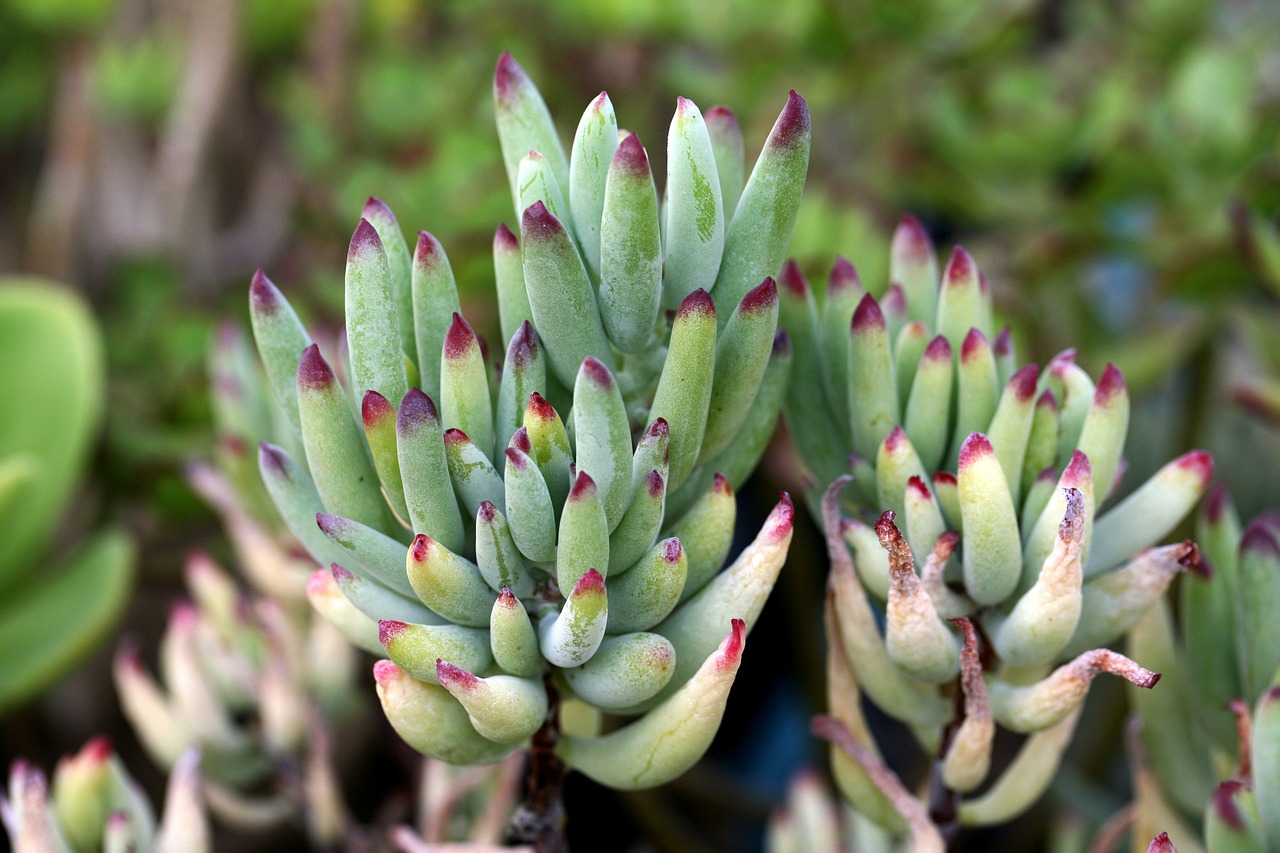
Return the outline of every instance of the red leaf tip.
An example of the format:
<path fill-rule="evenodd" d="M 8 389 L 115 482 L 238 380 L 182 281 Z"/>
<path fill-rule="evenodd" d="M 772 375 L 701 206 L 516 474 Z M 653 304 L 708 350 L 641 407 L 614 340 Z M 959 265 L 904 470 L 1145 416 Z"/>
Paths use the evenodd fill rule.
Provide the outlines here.
<path fill-rule="evenodd" d="M 505 223 L 500 223 L 495 231 L 494 240 L 494 251 L 519 252 L 519 242 L 517 237 Z"/>
<path fill-rule="evenodd" d="M 526 414 L 545 421 L 552 421 L 557 417 L 557 413 L 548 401 L 535 391 L 531 393 L 526 409 Z"/>
<path fill-rule="evenodd" d="M 378 197 L 370 196 L 367 200 L 362 211 L 362 217 L 371 222 L 376 218 L 383 219 L 390 225 L 394 226 L 398 225 L 395 215 L 388 205 Z"/>
<path fill-rule="evenodd" d="M 733 495 L 733 488 L 725 476 L 722 473 L 716 472 L 713 479 L 712 491 L 717 494 L 730 497 Z"/>
<path fill-rule="evenodd" d="M 111 757 L 113 749 L 111 740 L 107 736 L 99 735 L 90 739 L 82 748 L 77 757 L 87 763 L 98 764 L 104 763 Z"/>
<path fill-rule="evenodd" d="M 966 335 L 961 346 L 961 361 L 966 363 L 981 357 L 985 352 L 989 354 L 990 350 L 986 336 L 977 328 L 971 328 Z"/>
<path fill-rule="evenodd" d="M 944 286 L 951 286 L 966 285 L 972 282 L 976 284 L 976 267 L 972 257 L 961 245 L 956 245 L 946 267 L 944 275 Z"/>
<path fill-rule="evenodd" d="M 271 313 L 279 307 L 281 299 L 281 295 L 276 287 L 260 267 L 255 272 L 251 280 L 250 291 L 251 309 L 255 312 L 264 314 Z"/>
<path fill-rule="evenodd" d="M 333 563 L 330 568 L 333 579 L 340 584 L 348 583 L 356 578 L 354 574 L 337 563 Z"/>
<path fill-rule="evenodd" d="M 637 178 L 644 178 L 650 176 L 650 165 L 647 153 L 637 134 L 631 133 L 621 140 L 613 158 L 613 165 Z"/>
<path fill-rule="evenodd" d="M 952 357 L 952 349 L 950 343 L 946 337 L 940 334 L 933 338 L 926 347 L 923 356 L 925 360 L 936 363 L 945 362 L 949 364 Z"/>
<path fill-rule="evenodd" d="M 402 400 L 397 415 L 397 429 L 400 434 L 416 429 L 426 422 L 439 423 L 440 419 L 437 409 L 432 399 L 420 389 L 413 387 L 406 394 Z"/>
<path fill-rule="evenodd" d="M 567 499 L 574 502 L 598 495 L 597 487 L 593 479 L 584 471 L 579 471 L 577 476 L 571 488 Z"/>
<path fill-rule="evenodd" d="M 921 500 L 929 500 L 932 496 L 930 489 L 921 477 L 917 475 L 913 475 L 908 479 L 907 488 L 908 493 L 914 493 L 915 497 Z"/>
<path fill-rule="evenodd" d="M 928 260 L 932 249 L 927 232 L 921 222 L 915 217 L 909 214 L 902 214 L 892 239 L 892 252 L 901 256 L 905 259 L 918 263 Z"/>
<path fill-rule="evenodd" d="M 464 318 L 455 311 L 452 316 L 452 321 L 444 340 L 443 352 L 446 359 L 460 359 L 469 355 L 474 347 L 478 350 L 478 340 L 473 330 Z"/>
<path fill-rule="evenodd" d="M 720 671 L 735 669 L 740 663 L 745 641 L 746 626 L 744 620 L 735 617 L 731 622 L 731 630 L 720 645 L 719 650 L 720 657 L 717 667 Z"/>
<path fill-rule="evenodd" d="M 1230 494 L 1224 485 L 1216 483 L 1209 491 L 1204 501 L 1202 509 L 1207 522 L 1211 524 L 1219 524 L 1231 506 Z"/>
<path fill-rule="evenodd" d="M 409 627 L 407 623 L 393 620 L 381 620 L 379 623 L 379 642 L 385 647 Z"/>
<path fill-rule="evenodd" d="M 645 486 L 648 493 L 651 498 L 656 500 L 661 498 L 665 491 L 665 480 L 658 470 L 651 470 L 645 477 Z"/>
<path fill-rule="evenodd" d="M 455 688 L 467 692 L 471 692 L 482 686 L 482 680 L 470 672 L 460 667 L 438 658 L 436 662 L 436 674 L 440 684 L 448 689 Z"/>
<path fill-rule="evenodd" d="M 1241 554 L 1253 553 L 1280 563 L 1280 544 L 1273 532 L 1263 520 L 1259 519 L 1252 522 L 1246 527 L 1241 537 L 1239 549 Z"/>
<path fill-rule="evenodd" d="M 366 219 L 362 217 L 350 241 L 348 257 L 349 261 L 356 260 L 359 256 L 372 252 L 385 252 L 381 239 L 373 225 Z"/>
<path fill-rule="evenodd" d="M 683 547 L 680 541 L 677 537 L 670 537 L 662 542 L 662 550 L 663 560 L 668 563 L 675 563 L 679 561 L 684 552 Z"/>
<path fill-rule="evenodd" d="M 792 532 L 794 521 L 794 505 L 788 492 L 784 491 L 779 493 L 779 501 L 772 510 L 766 522 L 766 528 L 770 539 L 776 541 L 784 538 Z"/>
<path fill-rule="evenodd" d="M 1038 374 L 1038 366 L 1034 364 L 1027 364 L 1015 372 L 1010 378 L 1008 385 L 1013 391 L 1019 403 L 1028 403 L 1034 395 L 1037 386 Z"/>
<path fill-rule="evenodd" d="M 1188 453 L 1179 458 L 1176 463 L 1179 468 L 1190 472 L 1198 477 L 1203 487 L 1213 478 L 1214 464 L 1212 455 L 1205 450 L 1196 450 Z"/>
<path fill-rule="evenodd" d="M 682 302 L 675 317 L 677 321 L 696 316 L 700 318 L 714 319 L 716 315 L 714 303 L 710 295 L 705 289 L 699 288 L 688 295 Z"/>
<path fill-rule="evenodd" d="M 497 514 L 497 508 L 491 501 L 483 500 L 477 510 L 477 524 L 494 524 Z"/>
<path fill-rule="evenodd" d="M 830 272 L 828 282 L 828 294 L 837 293 L 854 288 L 861 289 L 861 282 L 855 267 L 846 257 L 839 255 L 836 260 Z"/>
<path fill-rule="evenodd" d="M 324 391 L 333 387 L 336 381 L 333 371 L 320 353 L 318 345 L 313 343 L 304 350 L 301 357 L 297 373 L 297 380 L 299 387 L 312 391 Z"/>
<path fill-rule="evenodd" d="M 588 594 L 604 594 L 605 590 L 604 578 L 596 568 L 589 568 L 577 581 L 571 593 L 571 597 L 577 597 Z"/>
<path fill-rule="evenodd" d="M 963 443 L 959 455 L 959 464 L 961 471 L 985 458 L 994 456 L 994 451 L 987 436 L 977 431 L 969 435 Z"/>
<path fill-rule="evenodd" d="M 434 543 L 432 539 L 425 534 L 419 533 L 415 537 L 411 545 L 409 552 L 410 557 L 414 562 L 421 563 L 427 560 Z"/>
<path fill-rule="evenodd" d="M 993 343 L 993 352 L 1000 357 L 1005 357 L 1011 354 L 1012 350 L 1011 326 L 1005 325 L 999 332 Z"/>
<path fill-rule="evenodd" d="M 504 100 L 512 96 L 516 88 L 529 80 L 523 68 L 514 59 L 509 51 L 503 51 L 496 63 L 493 83 L 495 96 Z"/>
<path fill-rule="evenodd" d="M 385 397 L 376 391 L 368 390 L 362 399 L 361 410 L 362 420 L 366 430 L 374 429 L 395 415 L 395 411 Z"/>
<path fill-rule="evenodd" d="M 865 294 L 860 301 L 851 318 L 851 331 L 855 334 L 885 329 L 887 324 L 878 302 L 869 294 Z"/>
<path fill-rule="evenodd" d="M 380 685 L 385 685 L 392 681 L 397 679 L 402 676 L 402 672 L 396 664 L 389 660 L 378 660 L 373 667 L 373 674 L 376 682 Z"/>
<path fill-rule="evenodd" d="M 613 376 L 607 367 L 597 358 L 593 356 L 587 356 L 583 361 L 579 371 L 582 376 L 600 389 L 607 391 L 613 388 L 614 382 Z"/>
<path fill-rule="evenodd" d="M 775 147 L 787 147 L 803 141 L 808 137 L 810 126 L 810 118 L 807 102 L 794 90 L 790 90 L 787 102 L 776 121 L 767 143 Z"/>
<path fill-rule="evenodd" d="M 739 312 L 746 314 L 773 309 L 778 304 L 778 293 L 775 280 L 771 277 L 766 277 L 763 282 L 746 293 L 742 298 L 738 307 Z"/>
<path fill-rule="evenodd" d="M 1096 386 L 1093 403 L 1097 406 L 1105 406 L 1116 396 L 1124 392 L 1126 387 L 1125 381 L 1122 372 L 1112 364 L 1108 362 Z"/>
<path fill-rule="evenodd" d="M 782 269 L 778 280 L 784 291 L 793 296 L 803 299 L 809 291 L 809 284 L 794 259 L 788 259 Z"/>

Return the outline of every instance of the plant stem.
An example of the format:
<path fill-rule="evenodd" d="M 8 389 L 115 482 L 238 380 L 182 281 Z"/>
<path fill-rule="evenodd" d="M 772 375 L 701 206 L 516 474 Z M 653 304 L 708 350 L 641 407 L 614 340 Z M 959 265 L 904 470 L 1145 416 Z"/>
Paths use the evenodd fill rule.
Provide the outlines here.
<path fill-rule="evenodd" d="M 567 853 L 566 818 L 563 800 L 563 787 L 566 767 L 554 752 L 559 736 L 558 716 L 559 710 L 559 696 L 548 673 L 544 680 L 549 701 L 547 719 L 532 737 L 526 781 L 526 799 L 513 815 L 509 829 L 511 840 L 533 846 L 536 853 Z"/>

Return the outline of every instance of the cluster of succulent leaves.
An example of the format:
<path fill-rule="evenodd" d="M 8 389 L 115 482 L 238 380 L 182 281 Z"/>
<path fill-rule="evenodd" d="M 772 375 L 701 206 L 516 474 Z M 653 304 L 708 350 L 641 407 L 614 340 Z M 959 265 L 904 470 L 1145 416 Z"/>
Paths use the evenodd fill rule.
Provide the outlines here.
<path fill-rule="evenodd" d="M 507 357 L 498 369 L 462 314 L 448 257 L 433 236 L 421 231 L 412 255 L 389 207 L 371 198 L 350 244 L 346 277 L 346 328 L 336 358 L 342 383 L 274 284 L 260 273 L 251 287 L 251 311 L 260 355 L 289 423 L 294 451 L 263 443 L 259 464 L 268 490 L 292 532 L 322 566 L 307 590 L 315 606 L 358 645 L 390 656 L 375 669 L 384 710 L 400 735 L 421 752 L 457 763 L 490 761 L 517 748 L 546 724 L 560 694 L 606 712 L 645 714 L 606 736 L 565 734 L 556 751 L 570 765 L 611 786 L 642 787 L 666 781 L 690 766 L 711 742 L 741 656 L 746 631 L 759 614 L 790 542 L 792 509 L 785 495 L 752 545 L 718 576 L 732 540 L 735 512 L 733 493 L 763 452 L 782 400 L 789 361 L 787 339 L 776 337 L 777 289 L 770 275 L 780 267 L 807 168 L 809 131 L 806 104 L 793 92 L 745 183 L 741 135 L 729 110 L 702 112 L 682 98 L 670 126 L 665 204 L 660 205 L 646 151 L 635 134 L 619 132 L 611 102 L 603 92 L 587 107 L 567 158 L 539 92 L 506 53 L 493 78 L 498 127 L 520 223 L 519 237 L 501 225 L 494 238 L 495 279 Z"/>
<path fill-rule="evenodd" d="M 159 824 L 145 793 L 128 772 L 106 738 L 93 738 L 77 754 L 60 759 L 50 783 L 43 771 L 19 760 L 11 766 L 6 795 L 0 794 L 0 816 L 15 853 L 94 853 L 101 850 L 127 850 L 139 853 L 206 853 L 212 849 L 212 836 L 200 787 L 198 750 L 187 750 L 176 764 L 168 780 L 164 811 Z"/>
<path fill-rule="evenodd" d="M 1227 491 L 1219 485 L 1207 497 L 1197 520 L 1197 540 L 1203 549 L 1206 571 L 1186 577 L 1181 583 L 1176 610 L 1163 600 L 1129 632 L 1129 650 L 1165 673 L 1160 690 L 1129 697 L 1141 724 L 1140 734 L 1152 782 L 1138 796 L 1139 819 L 1150 825 L 1161 822 L 1182 851 L 1265 851 L 1280 845 L 1280 633 L 1275 616 L 1280 610 L 1280 530 L 1273 515 L 1264 515 L 1243 526 Z"/>
<path fill-rule="evenodd" d="M 95 440 L 103 414 L 102 338 L 85 304 L 50 282 L 7 278 L 0 283 L 0 509 L 7 521 L 0 551 L 0 711 L 36 693 L 86 655 L 115 623 L 131 590 L 134 560 L 131 544 L 121 532 L 101 531 L 68 555 L 50 556 Z M 67 620 L 68 606 L 75 606 L 76 618 Z M 62 624 L 61 631 L 47 631 L 49 624 Z"/>
<path fill-rule="evenodd" d="M 820 511 L 833 564 L 828 600 L 830 708 L 867 751 L 861 764 L 836 750 L 834 770 L 845 796 L 882 825 L 902 826 L 902 803 L 893 804 L 867 767 L 881 764 L 857 703 L 861 694 L 912 729 L 925 751 L 938 756 L 940 786 L 958 800 L 958 821 L 973 826 L 1007 820 L 1031 805 L 1046 787 L 1069 739 L 1090 681 L 1100 672 L 1112 672 L 1148 688 L 1160 677 L 1105 647 L 1122 637 L 1160 597 L 1178 571 L 1199 561 L 1191 542 L 1152 548 L 1189 512 L 1212 477 L 1212 459 L 1199 450 L 1176 459 L 1115 505 L 1102 509 L 1119 482 L 1130 405 L 1122 374 L 1110 365 L 1095 384 L 1068 350 L 1041 371 L 1034 365 L 1018 366 L 1009 333 L 994 333 L 990 288 L 969 254 L 957 246 L 940 275 L 932 244 L 918 222 L 907 217 L 893 236 L 890 287 L 879 301 L 864 291 L 854 269 L 843 259 L 835 264 L 821 311 L 800 271 L 791 264 L 781 275 L 781 323 L 792 336 L 796 371 L 817 381 L 790 384 L 784 412 L 789 430 L 818 484 L 836 480 L 822 498 Z M 979 796 L 962 799 L 987 782 L 995 725 L 1030 735 L 1013 764 Z M 855 509 L 884 511 L 873 527 L 857 517 L 841 519 L 839 495 L 852 478 Z M 884 633 L 879 628 L 872 601 L 884 602 Z"/>

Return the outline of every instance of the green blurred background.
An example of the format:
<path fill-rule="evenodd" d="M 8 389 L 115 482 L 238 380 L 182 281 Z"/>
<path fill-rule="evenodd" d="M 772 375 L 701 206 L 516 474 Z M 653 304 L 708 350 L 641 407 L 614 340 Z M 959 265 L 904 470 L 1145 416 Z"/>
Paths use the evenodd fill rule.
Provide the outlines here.
<path fill-rule="evenodd" d="M 430 230 L 449 250 L 471 316 L 495 340 L 490 247 L 495 224 L 512 216 L 492 118 L 491 72 L 499 52 L 509 49 L 540 86 L 566 138 L 598 90 L 608 90 L 622 125 L 640 134 L 662 172 L 665 130 L 677 95 L 736 110 L 752 160 L 791 87 L 807 98 L 813 116 L 813 163 L 791 250 L 812 278 L 822 279 L 838 252 L 853 260 L 873 293 L 886 287 L 888 235 L 902 212 L 921 216 L 942 249 L 962 241 L 980 262 L 1027 358 L 1041 363 L 1068 345 L 1094 375 L 1110 359 L 1124 370 L 1135 393 L 1128 482 L 1140 482 L 1163 460 L 1191 446 L 1208 447 L 1246 516 L 1280 501 L 1280 9 L 1275 0 L 995 0 L 791 0 L 787 2 L 596 0 L 417 3 L 407 0 L 0 0 L 0 270 L 59 278 L 89 297 L 105 329 L 108 380 L 106 432 L 72 517 L 125 523 L 140 540 L 142 588 L 129 618 L 145 621 L 169 594 L 183 551 L 219 536 L 209 513 L 180 480 L 182 460 L 207 454 L 214 442 L 204 365 L 218 323 L 246 319 L 248 277 L 262 266 L 313 324 L 340 318 L 343 252 L 366 196 L 386 199 L 407 231 Z"/>

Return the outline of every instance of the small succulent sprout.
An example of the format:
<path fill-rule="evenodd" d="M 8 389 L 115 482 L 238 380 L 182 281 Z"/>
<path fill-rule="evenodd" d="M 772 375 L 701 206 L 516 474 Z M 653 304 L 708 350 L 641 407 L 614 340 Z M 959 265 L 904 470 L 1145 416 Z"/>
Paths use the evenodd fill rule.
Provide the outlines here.
<path fill-rule="evenodd" d="M 957 478 L 962 534 L 965 590 L 977 603 L 989 605 L 1001 602 L 1015 589 L 1021 574 L 1021 545 L 1009 486 L 989 440 L 982 433 L 971 433 L 961 447 L 959 471 Z"/>
<path fill-rule="evenodd" d="M 519 165 L 523 157 L 531 150 L 540 151 L 546 158 L 558 185 L 565 187 L 571 186 L 569 165 L 547 107 L 535 85 L 522 68 L 508 52 L 503 52 L 496 65 L 493 81 L 495 114 L 503 158 L 511 187 L 512 198 L 518 204 L 520 199 L 519 184 Z M 516 213 L 520 214 L 523 208 L 517 208 Z"/>
<path fill-rule="evenodd" d="M 647 153 L 635 134 L 623 139 L 613 154 L 604 191 L 601 218 L 597 218 L 599 235 L 600 309 L 605 328 L 613 345 L 622 352 L 638 353 L 652 338 L 663 295 L 663 251 L 657 197 Z"/>
<path fill-rule="evenodd" d="M 556 576 L 558 585 L 564 590 L 573 589 L 583 575 L 589 571 L 608 567 L 609 559 L 609 534 L 603 501 L 594 481 L 585 471 L 580 471 L 577 477 L 562 510 L 556 557 Z"/>
<path fill-rule="evenodd" d="M 455 313 L 443 344 L 440 371 L 441 392 L 440 413 L 445 429 L 456 428 L 465 433 L 487 454 L 493 446 L 493 415 L 486 368 L 479 341 L 469 325 L 459 314 Z"/>
<path fill-rule="evenodd" d="M 1170 839 L 1168 832 L 1163 832 L 1154 837 L 1148 846 L 1148 853 L 1177 853 L 1177 848 Z"/>
<path fill-rule="evenodd" d="M 411 388 L 400 403 L 396 418 L 396 439 L 409 522 L 415 532 L 425 533 L 450 548 L 461 549 L 464 542 L 462 517 L 453 492 L 443 436 L 443 426 L 437 409 L 430 396 L 416 388 Z"/>
<path fill-rule="evenodd" d="M 617 120 L 613 105 L 606 92 L 602 91 L 588 106 L 581 117 L 573 141 L 569 162 L 568 199 L 579 240 L 587 266 L 597 276 L 601 276 L 603 231 L 602 221 L 607 205 L 608 181 L 615 154 L 620 145 Z M 656 195 L 653 222 L 657 226 Z"/>
<path fill-rule="evenodd" d="M 413 353 L 417 361 L 420 386 L 428 395 L 438 399 L 440 395 L 440 380 L 441 352 L 453 315 L 461 312 L 456 283 L 450 262 L 443 247 L 433 235 L 426 231 L 418 231 L 411 269 L 411 287 L 413 303 L 413 319 L 414 347 L 408 351 Z"/>
<path fill-rule="evenodd" d="M 489 625 L 489 636 L 493 659 L 501 669 L 511 674 L 523 677 L 532 677 L 541 671 L 541 659 L 535 628 L 524 606 L 509 589 L 502 589 L 494 603 Z"/>
<path fill-rule="evenodd" d="M 536 202 L 545 205 L 548 212 L 562 222 L 570 222 L 571 215 L 560 185 L 552 172 L 548 160 L 538 151 L 532 150 L 520 160 L 518 172 L 518 184 L 520 192 L 518 208 L 525 211 Z"/>

